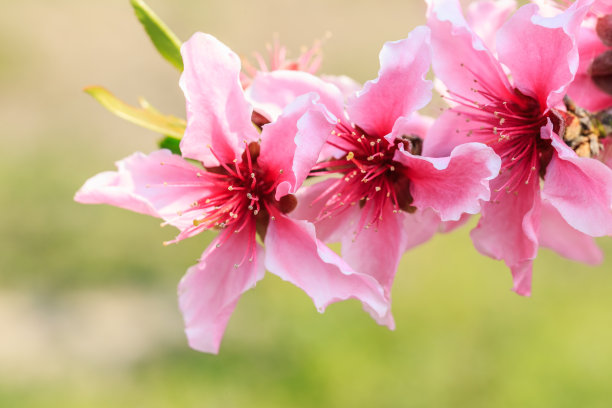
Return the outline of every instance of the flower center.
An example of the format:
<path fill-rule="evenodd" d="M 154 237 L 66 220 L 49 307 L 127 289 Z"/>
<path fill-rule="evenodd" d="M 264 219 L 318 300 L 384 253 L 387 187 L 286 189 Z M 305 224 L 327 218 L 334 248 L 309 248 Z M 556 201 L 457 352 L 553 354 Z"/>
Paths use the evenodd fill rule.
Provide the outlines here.
<path fill-rule="evenodd" d="M 409 190 L 409 180 L 402 175 L 405 170 L 403 165 L 393 160 L 396 151 L 400 145 L 413 154 L 421 154 L 422 140 L 416 136 L 405 136 L 391 144 L 384 138 L 369 135 L 357 126 L 340 121 L 334 129 L 328 144 L 343 152 L 345 157 L 338 159 L 332 159 L 318 164 L 313 168 L 312 176 L 329 175 L 341 175 L 315 202 L 325 199 L 325 205 L 318 219 L 331 217 L 357 204 L 362 208 L 362 214 L 357 230 L 376 224 L 382 219 L 385 207 L 390 202 L 395 212 L 402 210 L 413 212 L 415 208 L 410 206 L 412 199 Z"/>
<path fill-rule="evenodd" d="M 220 229 L 224 230 L 217 245 L 221 245 L 229 238 L 231 234 L 243 232 L 254 235 L 257 233 L 264 239 L 268 224 L 273 215 L 279 213 L 283 214 L 291 212 L 297 206 L 297 201 L 293 195 L 287 195 L 276 201 L 274 194 L 277 184 L 277 180 L 270 180 L 265 171 L 257 163 L 260 148 L 259 144 L 254 142 L 247 145 L 239 164 L 237 159 L 230 163 L 223 163 L 211 148 L 211 151 L 222 165 L 207 169 L 196 176 L 202 180 L 202 186 L 206 188 L 206 194 L 200 199 L 192 203 L 190 207 L 178 214 L 181 216 L 190 212 L 196 212 L 201 215 L 193 220 L 193 225 L 180 233 L 185 237 L 192 236 L 204 230 L 213 229 Z M 247 258 L 252 261 L 256 251 L 253 239 L 253 247 L 249 248 L 242 262 L 236 265 L 241 265 Z"/>
<path fill-rule="evenodd" d="M 465 132 L 468 137 L 475 136 L 477 140 L 486 144 L 493 148 L 502 159 L 501 173 L 511 171 L 510 175 L 497 191 L 515 192 L 524 184 L 528 184 L 539 180 L 538 174 L 544 175 L 546 167 L 552 156 L 552 148 L 549 140 L 541 139 L 541 128 L 547 124 L 549 119 L 553 122 L 553 126 L 558 130 L 559 119 L 553 113 L 543 111 L 541 107 L 537 101 L 515 89 L 511 100 L 503 99 L 485 88 L 473 90 L 484 98 L 486 102 L 478 102 L 452 95 L 452 99 L 460 105 L 456 110 L 459 115 L 464 116 L 467 123 L 474 123 L 462 129 L 456 129 L 457 133 Z"/>

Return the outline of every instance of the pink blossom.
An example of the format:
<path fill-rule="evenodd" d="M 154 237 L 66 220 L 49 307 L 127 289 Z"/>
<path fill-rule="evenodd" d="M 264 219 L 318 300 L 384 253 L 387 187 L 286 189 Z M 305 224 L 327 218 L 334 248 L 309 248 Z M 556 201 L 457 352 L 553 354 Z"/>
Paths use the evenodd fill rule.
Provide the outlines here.
<path fill-rule="evenodd" d="M 515 292 L 524 295 L 530 295 L 532 262 L 536 255 L 539 244 L 546 245 L 571 258 L 592 263 L 598 260 L 591 236 L 612 235 L 612 170 L 593 158 L 580 157 L 560 138 L 565 124 L 558 108 L 563 106 L 563 98 L 578 68 L 578 52 L 575 39 L 576 32 L 592 1 L 579 0 L 563 13 L 551 18 L 540 17 L 536 4 L 522 7 L 496 34 L 499 61 L 463 19 L 458 1 L 453 0 L 430 0 L 428 23 L 432 30 L 433 70 L 447 87 L 454 106 L 438 119 L 424 143 L 424 153 L 434 156 L 444 156 L 456 146 L 469 141 L 479 141 L 490 145 L 502 159 L 502 172 L 491 184 L 497 193 L 483 208 L 479 226 L 471 233 L 474 244 L 480 252 L 497 259 L 503 259 L 513 272 Z M 550 231 L 583 242 L 589 255 L 578 255 L 549 235 Z M 502 63 L 510 71 L 512 82 L 506 75 Z M 558 225 L 552 229 L 550 219 L 555 219 Z"/>
<path fill-rule="evenodd" d="M 569 96 L 582 108 L 592 111 L 597 111 L 612 108 L 612 84 L 608 75 L 598 76 L 602 70 L 602 66 L 609 71 L 612 67 L 610 60 L 612 56 L 612 43 L 603 41 L 598 32 L 598 20 L 612 13 L 612 3 L 608 0 L 598 0 L 593 2 L 592 6 L 582 21 L 580 30 L 577 36 L 577 40 L 580 62 L 574 80 L 570 85 L 567 91 Z M 548 16 L 557 16 L 570 6 L 571 2 L 567 1 L 539 0 L 531 0 L 541 8 L 541 14 Z"/>
<path fill-rule="evenodd" d="M 281 45 L 277 36 L 275 36 L 272 44 L 267 44 L 268 57 L 267 59 L 259 53 L 255 52 L 253 55 L 257 63 L 256 65 L 251 64 L 247 59 L 243 59 L 243 69 L 240 75 L 242 85 L 244 89 L 248 89 L 259 72 L 286 71 L 298 71 L 308 73 L 314 75 L 320 70 L 322 62 L 322 46 L 324 41 L 316 40 L 310 48 L 304 47 L 301 53 L 295 60 L 288 57 L 288 52 L 285 46 Z M 336 85 L 346 97 L 350 96 L 362 86 L 351 78 L 345 75 L 334 75 L 324 74 L 319 77 L 329 83 Z M 327 39 L 331 34 L 326 34 Z"/>
<path fill-rule="evenodd" d="M 179 303 L 185 322 L 185 329 L 190 346 L 201 351 L 217 353 L 227 323 L 242 293 L 255 285 L 264 275 L 264 268 L 303 289 L 313 300 L 318 310 L 323 311 L 329 303 L 356 297 L 378 321 L 389 313 L 383 290 L 371 276 L 355 272 L 348 264 L 316 238 L 314 226 L 306 221 L 299 221 L 286 216 L 296 205 L 295 193 L 309 173 L 333 127 L 314 93 L 305 95 L 286 107 L 275 122 L 263 125 L 260 135 L 251 122 L 252 108 L 245 98 L 239 81 L 240 59 L 230 49 L 210 35 L 196 33 L 181 49 L 185 68 L 180 80 L 187 102 L 187 127 L 181 146 L 184 158 L 164 150 L 145 155 L 137 153 L 117 163 L 118 171 L 102 173 L 88 180 L 74 198 L 81 203 L 106 203 L 161 218 L 181 231 L 172 243 L 213 228 L 221 231 L 203 254 L 199 263 L 189 269 L 179 285 Z M 327 130 L 319 135 L 304 134 L 303 129 L 315 126 Z M 203 167 L 191 164 L 185 158 L 200 161 Z M 256 234 L 264 241 L 266 252 L 256 240 Z"/>
<path fill-rule="evenodd" d="M 275 36 L 272 43 L 266 45 L 268 56 L 267 60 L 261 53 L 254 52 L 253 56 L 256 62 L 254 66 L 245 57 L 243 60 L 243 68 L 240 74 L 240 78 L 243 88 L 247 89 L 258 72 L 269 72 L 279 70 L 288 70 L 301 71 L 315 74 L 320 68 L 322 60 L 322 56 L 321 51 L 322 41 L 317 40 L 310 48 L 305 48 L 296 59 L 289 58 L 287 48 L 280 43 L 278 36 Z"/>
<path fill-rule="evenodd" d="M 431 122 L 415 112 L 431 100 L 432 82 L 425 79 L 430 66 L 429 28 L 419 26 L 404 40 L 386 43 L 380 54 L 380 71 L 377 79 L 367 82 L 362 90 L 350 98 L 346 106 L 338 89 L 303 73 L 274 73 L 258 75 L 250 91 L 252 97 L 272 110 L 279 109 L 298 95 L 314 90 L 321 96 L 321 101 L 334 116 L 333 129 L 325 150 L 311 174 L 331 176 L 298 192 L 299 204 L 292 216 L 315 221 L 318 236 L 326 242 L 342 241 L 342 256 L 356 270 L 374 277 L 382 284 L 390 301 L 391 287 L 400 258 L 406 250 L 430 239 L 438 228 L 440 221 L 458 221 L 464 212 L 474 214 L 480 211 L 480 200 L 489 200 L 488 180 L 498 175 L 500 161 L 491 148 L 477 143 L 459 146 L 444 158 L 432 158 L 421 155 L 422 140 Z M 318 139 L 322 138 L 328 127 L 304 127 L 304 133 Z M 387 324 L 392 327 L 393 321 L 390 315 Z"/>

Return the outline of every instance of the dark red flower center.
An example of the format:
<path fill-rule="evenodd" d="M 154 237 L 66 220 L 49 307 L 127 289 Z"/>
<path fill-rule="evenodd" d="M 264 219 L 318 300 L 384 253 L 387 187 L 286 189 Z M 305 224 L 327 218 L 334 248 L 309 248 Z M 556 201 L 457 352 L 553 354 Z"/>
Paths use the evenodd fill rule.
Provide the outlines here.
<path fill-rule="evenodd" d="M 259 233 L 263 240 L 270 218 L 279 213 L 284 214 L 293 210 L 297 206 L 297 201 L 293 195 L 287 195 L 279 200 L 275 200 L 275 191 L 278 181 L 273 179 L 257 163 L 260 148 L 258 143 L 252 143 L 247 146 L 242 156 L 242 161 L 235 160 L 231 163 L 222 163 L 219 167 L 209 168 L 197 175 L 209 186 L 207 194 L 193 204 L 184 213 L 194 211 L 203 214 L 198 218 L 194 219 L 192 227 L 183 232 L 190 236 L 207 229 L 222 229 L 226 232 L 222 234 L 218 245 L 223 244 L 232 233 L 240 233 L 244 231 L 249 234 Z M 247 257 L 251 262 L 255 253 L 254 239 L 253 247 L 248 250 L 242 263 Z M 212 149 L 213 154 L 219 159 Z"/>
<path fill-rule="evenodd" d="M 333 131 L 328 144 L 342 152 L 343 157 L 330 159 L 316 165 L 310 175 L 317 176 L 327 174 L 340 176 L 317 200 L 326 199 L 325 205 L 319 217 L 321 219 L 332 216 L 346 210 L 349 206 L 360 205 L 363 211 L 357 230 L 378 223 L 382 218 L 386 204 L 391 203 L 395 211 L 404 210 L 413 211 L 414 207 L 410 207 L 412 200 L 409 190 L 409 180 L 405 176 L 405 169 L 403 165 L 393 160 L 395 153 L 401 144 L 405 150 L 419 155 L 423 144 L 418 137 L 409 134 L 391 144 L 386 138 L 369 135 L 357 126 L 340 121 Z"/>
<path fill-rule="evenodd" d="M 464 117 L 468 125 L 455 131 L 491 146 L 502 159 L 501 173 L 506 172 L 511 172 L 510 176 L 505 179 L 505 183 L 499 187 L 497 191 L 516 192 L 522 184 L 539 183 L 539 175 L 543 176 L 547 166 L 552 156 L 552 149 L 550 140 L 542 139 L 540 130 L 551 120 L 555 131 L 559 131 L 560 125 L 560 120 L 553 112 L 544 110 L 535 99 L 521 93 L 518 89 L 514 89 L 514 95 L 510 100 L 506 100 L 485 89 L 473 89 L 484 98 L 486 102 L 478 102 L 450 94 L 460 106 L 454 110 L 460 115 Z"/>

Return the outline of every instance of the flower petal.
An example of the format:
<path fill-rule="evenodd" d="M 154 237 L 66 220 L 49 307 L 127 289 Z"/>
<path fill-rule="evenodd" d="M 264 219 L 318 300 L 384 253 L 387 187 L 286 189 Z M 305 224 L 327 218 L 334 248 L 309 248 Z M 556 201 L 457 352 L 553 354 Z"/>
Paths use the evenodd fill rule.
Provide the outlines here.
<path fill-rule="evenodd" d="M 208 147 L 214 149 L 216 155 L 225 163 L 229 163 L 236 158 L 240 159 L 244 146 L 244 141 L 255 141 L 260 136 L 251 123 L 252 108 L 246 100 L 239 80 L 240 66 L 240 58 L 229 48 L 211 35 L 196 32 L 181 48 L 181 52 L 184 63 L 184 70 L 178 83 L 185 94 L 187 105 L 187 126 L 180 146 L 184 157 L 202 161 L 206 167 L 214 167 L 220 164 Z"/>
<path fill-rule="evenodd" d="M 75 200 L 80 203 L 93 204 L 108 204 L 141 213 L 163 218 L 180 229 L 191 226 L 193 219 L 199 215 L 194 213 L 186 214 L 180 217 L 178 214 L 188 209 L 193 202 L 205 196 L 211 186 L 210 182 L 205 175 L 205 171 L 189 163 L 177 155 L 172 154 L 167 150 L 160 150 L 147 155 L 136 153 L 116 163 L 118 171 L 101 173 L 88 180 L 75 195 Z"/>
<path fill-rule="evenodd" d="M 321 75 L 320 78 L 326 82 L 330 83 L 336 86 L 341 92 L 346 99 L 352 96 L 357 92 L 362 89 L 362 85 L 350 77 L 345 75 Z"/>
<path fill-rule="evenodd" d="M 538 182 L 537 183 L 523 184 L 517 189 L 516 194 L 512 193 L 501 192 L 496 202 L 487 202 L 482 207 L 482 215 L 477 227 L 470 234 L 477 250 L 482 253 L 495 259 L 503 259 L 511 269 L 514 281 L 514 290 L 521 295 L 529 295 L 531 291 L 531 264 L 537 254 L 541 201 Z M 491 188 L 495 189 L 503 185 L 512 172 L 507 172 L 502 174 L 491 183 Z"/>
<path fill-rule="evenodd" d="M 221 246 L 217 247 L 217 243 L 225 239 L 222 234 L 214 240 L 203 254 L 201 260 L 197 265 L 190 267 L 178 286 L 179 304 L 185 324 L 185 330 L 190 347 L 200 351 L 217 354 L 228 321 L 242 293 L 253 287 L 264 275 L 264 257 L 262 248 L 255 242 L 255 236 L 251 234 L 229 232 L 230 236 Z M 257 256 L 251 263 L 247 260 L 237 267 L 234 265 L 240 262 L 244 255 L 253 245 L 257 245 L 256 250 Z"/>
<path fill-rule="evenodd" d="M 544 186 L 542 192 L 542 197 L 548 200 L 557 209 L 568 224 L 579 231 L 592 236 L 599 236 L 612 235 L 612 169 L 595 159 L 578 157 L 557 135 L 552 134 L 552 144 L 557 154 L 554 154 L 546 170 Z"/>
<path fill-rule="evenodd" d="M 351 298 L 358 299 L 379 323 L 387 323 L 387 316 L 389 309 L 382 287 L 370 276 L 353 271 L 341 258 L 316 238 L 314 226 L 306 221 L 293 220 L 277 213 L 275 219 L 270 221 L 265 240 L 266 252 L 266 267 L 271 272 L 301 288 L 312 298 L 318 310 L 322 313 L 328 305 L 334 302 Z"/>
<path fill-rule="evenodd" d="M 335 192 L 335 189 L 330 187 L 337 182 L 338 178 L 328 178 L 310 185 L 301 187 L 296 194 L 298 204 L 294 211 L 290 213 L 291 218 L 308 221 L 314 223 L 316 231 L 317 238 L 325 243 L 340 242 L 349 229 L 353 227 L 358 216 L 360 209 L 355 206 L 350 206 L 343 211 L 330 217 L 319 219 L 325 205 Z"/>
<path fill-rule="evenodd" d="M 561 101 L 578 68 L 578 51 L 576 46 L 575 39 L 580 22 L 588 10 L 588 4 L 593 0 L 579 0 L 566 11 L 554 17 L 546 18 L 538 15 L 538 7 L 533 3 L 520 8 L 506 24 L 499 30 L 497 38 L 497 51 L 499 55 L 499 60 L 509 68 L 517 88 L 523 93 L 531 96 L 539 102 L 542 109 L 554 107 Z M 519 41 L 518 38 L 526 38 L 528 41 Z"/>
<path fill-rule="evenodd" d="M 410 192 L 414 200 L 412 205 L 420 209 L 431 208 L 438 213 L 442 221 L 458 221 L 462 213 L 477 214 L 480 210 L 481 201 L 490 199 L 489 180 L 498 176 L 501 165 L 501 161 L 491 148 L 479 143 L 467 143 L 456 147 L 447 158 L 432 158 L 421 156 L 416 156 L 402 150 L 396 152 L 394 159 L 407 167 L 406 175 L 410 180 Z"/>
<path fill-rule="evenodd" d="M 452 110 L 446 110 L 437 118 L 430 128 L 424 141 L 423 146 L 423 155 L 429 157 L 448 157 L 455 147 L 468 142 L 476 142 L 485 141 L 489 136 L 484 134 L 481 136 L 476 132 L 470 132 L 475 126 L 472 120 L 470 125 L 465 121 L 469 116 L 463 115 L 460 107 Z"/>
<path fill-rule="evenodd" d="M 594 27 L 586 27 L 582 26 L 578 39 L 578 47 L 580 60 L 577 72 L 574 80 L 570 85 L 568 89 L 568 94 L 574 101 L 579 106 L 592 112 L 604 110 L 612 107 L 612 96 L 602 91 L 593 81 L 589 71 L 591 64 L 596 57 L 604 52 L 608 49 L 602 42 L 596 32 Z"/>
<path fill-rule="evenodd" d="M 434 72 L 452 92 L 453 96 L 462 101 L 466 100 L 478 103 L 488 103 L 489 99 L 484 94 L 473 91 L 478 88 L 506 100 L 513 100 L 514 97 L 502 67 L 480 38 L 469 27 L 462 14 L 460 5 L 457 0 L 427 0 L 428 6 L 428 25 L 431 29 L 432 35 L 432 62 Z"/>
<path fill-rule="evenodd" d="M 263 114 L 268 120 L 275 120 L 288 105 L 300 96 L 312 92 L 319 94 L 321 103 L 336 117 L 342 117 L 343 113 L 344 97 L 340 90 L 336 86 L 309 73 L 300 71 L 279 70 L 271 72 L 259 72 L 246 92 L 248 98 L 253 104 L 258 112 Z"/>
<path fill-rule="evenodd" d="M 404 212 L 394 213 L 392 207 L 389 203 L 384 209 L 382 220 L 376 225 L 360 231 L 356 234 L 352 229 L 346 230 L 345 237 L 342 242 L 342 255 L 346 262 L 358 272 L 374 277 L 382 286 L 390 300 L 391 288 L 401 257 L 405 251 L 429 240 L 437 231 L 439 220 L 431 211 L 419 211 L 414 214 L 408 214 Z"/>
<path fill-rule="evenodd" d="M 319 96 L 313 92 L 299 97 L 285 108 L 282 115 L 273 123 L 264 125 L 261 136 L 261 151 L 258 161 L 259 165 L 264 169 L 270 181 L 277 183 L 276 194 L 276 199 L 280 199 L 284 195 L 296 192 L 306 178 L 317 161 L 322 149 L 336 124 L 335 120 L 326 113 L 325 107 L 318 102 Z"/>
<path fill-rule="evenodd" d="M 380 67 L 378 78 L 372 81 L 368 81 L 361 92 L 349 99 L 347 110 L 351 120 L 371 135 L 384 136 L 391 132 L 396 121 L 403 116 L 407 116 L 426 105 L 431 100 L 433 83 L 425 78 L 431 63 L 430 38 L 429 28 L 421 26 L 414 29 L 406 39 L 393 42 L 387 42 L 380 53 Z"/>
<path fill-rule="evenodd" d="M 508 18 L 516 9 L 517 5 L 515 0 L 499 0 L 495 1 L 485 0 L 470 3 L 467 14 L 467 19 L 472 29 L 485 43 L 490 50 L 495 51 L 495 36 L 498 30 Z"/>
<path fill-rule="evenodd" d="M 573 228 L 566 222 L 558 211 L 547 200 L 543 200 L 540 224 L 540 233 L 539 238 L 540 246 L 550 248 L 565 257 L 576 261 L 594 265 L 600 264 L 603 259 L 603 254 L 593 238 Z"/>
<path fill-rule="evenodd" d="M 430 129 L 434 122 L 434 118 L 422 115 L 416 112 L 409 116 L 399 118 L 395 123 L 391 135 L 391 141 L 387 135 L 386 139 L 391 143 L 396 139 L 401 138 L 405 135 L 412 135 L 417 136 L 423 140 L 425 139 Z"/>

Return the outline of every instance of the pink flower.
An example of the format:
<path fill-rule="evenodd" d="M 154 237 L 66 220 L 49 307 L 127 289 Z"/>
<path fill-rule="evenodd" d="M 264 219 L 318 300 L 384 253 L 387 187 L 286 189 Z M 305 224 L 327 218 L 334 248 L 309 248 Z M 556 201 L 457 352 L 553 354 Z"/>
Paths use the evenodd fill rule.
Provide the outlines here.
<path fill-rule="evenodd" d="M 606 41 L 601 30 L 606 23 L 606 15 L 612 14 L 612 3 L 608 0 L 598 0 L 593 2 L 591 8 L 582 21 L 580 30 L 576 37 L 580 61 L 574 80 L 568 88 L 567 93 L 580 107 L 594 112 L 606 109 L 612 108 L 612 27 L 608 28 L 609 36 Z M 557 16 L 570 6 L 571 2 L 567 1 L 539 0 L 531 0 L 539 6 L 543 15 L 550 16 Z M 612 26 L 612 16 L 608 16 L 608 25 Z"/>
<path fill-rule="evenodd" d="M 433 70 L 447 87 L 454 107 L 442 115 L 434 125 L 424 144 L 424 154 L 444 156 L 456 146 L 469 141 L 480 141 L 493 147 L 502 160 L 502 172 L 491 184 L 497 192 L 491 201 L 484 206 L 478 227 L 471 233 L 476 249 L 489 256 L 505 261 L 512 271 L 515 291 L 523 295 L 530 295 L 532 263 L 539 245 L 549 246 L 570 258 L 591 263 L 597 263 L 601 257 L 591 237 L 612 235 L 612 171 L 597 160 L 579 156 L 565 144 L 560 136 L 565 126 L 559 106 L 563 107 L 563 98 L 578 68 L 578 56 L 575 35 L 591 1 L 578 0 L 564 13 L 552 18 L 544 18 L 537 14 L 537 5 L 523 6 L 497 33 L 497 59 L 464 20 L 458 2 L 453 0 L 431 0 L 428 25 L 432 28 Z M 571 238 L 583 243 L 585 252 L 579 255 L 567 245 Z M 506 76 L 502 64 L 510 71 L 512 82 Z M 566 237 L 565 243 L 558 238 L 561 232 Z"/>
<path fill-rule="evenodd" d="M 180 82 L 187 101 L 187 127 L 181 146 L 183 157 L 202 162 L 203 169 L 164 149 L 147 155 L 137 153 L 117 163 L 118 171 L 102 173 L 87 181 L 74 198 L 81 203 L 104 203 L 159 217 L 181 230 L 174 242 L 211 229 L 219 229 L 220 233 L 203 254 L 199 263 L 189 269 L 179 285 L 179 305 L 184 317 L 189 345 L 198 350 L 217 353 L 228 320 L 241 294 L 255 285 L 264 275 L 264 268 L 303 289 L 321 312 L 332 302 L 357 297 L 374 317 L 379 319 L 388 313 L 382 288 L 372 277 L 358 273 L 316 238 L 314 226 L 307 222 L 291 219 L 287 215 L 297 205 L 294 194 L 307 176 L 332 128 L 314 94 L 305 95 L 287 107 L 275 122 L 264 125 L 260 135 L 251 122 L 252 108 L 245 98 L 239 80 L 240 60 L 231 50 L 210 35 L 196 33 L 181 49 L 185 67 Z M 327 129 L 325 134 L 305 136 L 302 128 L 316 126 Z M 265 243 L 266 251 L 255 241 L 257 233 Z"/>
<path fill-rule="evenodd" d="M 386 43 L 380 54 L 380 69 L 378 78 L 365 84 L 364 88 L 349 100 L 345 110 L 343 96 L 336 88 L 304 73 L 260 74 L 250 90 L 252 98 L 269 107 L 279 109 L 298 95 L 314 90 L 318 91 L 322 102 L 335 117 L 334 126 L 326 148 L 312 174 L 333 176 L 298 192 L 299 206 L 291 216 L 315 221 L 318 236 L 326 242 L 341 241 L 343 258 L 356 270 L 374 277 L 384 286 L 389 302 L 392 282 L 401 256 L 407 249 L 426 241 L 436 232 L 440 221 L 459 220 L 463 212 L 474 214 L 480 211 L 480 200 L 489 200 L 488 180 L 498 175 L 500 162 L 493 150 L 482 144 L 467 144 L 456 148 L 445 158 L 432 158 L 421 155 L 422 140 L 431 122 L 415 113 L 430 101 L 432 85 L 425 77 L 430 67 L 429 29 L 419 26 L 406 40 Z M 318 125 L 303 128 L 305 135 L 320 140 L 329 129 Z M 387 323 L 391 328 L 394 322 L 389 314 Z"/>
<path fill-rule="evenodd" d="M 251 84 L 253 79 L 258 72 L 269 72 L 279 70 L 288 70 L 301 71 L 315 74 L 320 68 L 322 60 L 321 49 L 322 41 L 315 41 L 312 47 L 305 49 L 297 59 L 289 59 L 286 47 L 280 44 L 278 36 L 275 36 L 272 44 L 267 44 L 268 57 L 267 59 L 259 53 L 255 52 L 253 54 L 257 65 L 252 64 L 247 60 L 243 58 L 243 69 L 240 75 L 242 85 L 245 89 Z"/>

